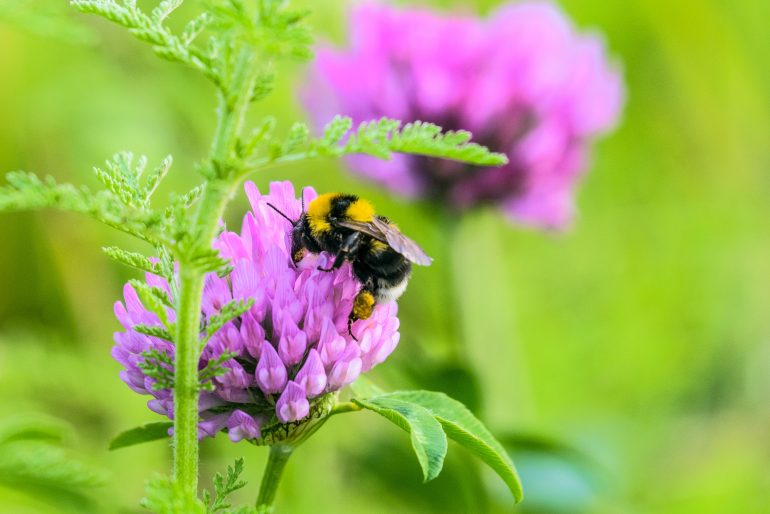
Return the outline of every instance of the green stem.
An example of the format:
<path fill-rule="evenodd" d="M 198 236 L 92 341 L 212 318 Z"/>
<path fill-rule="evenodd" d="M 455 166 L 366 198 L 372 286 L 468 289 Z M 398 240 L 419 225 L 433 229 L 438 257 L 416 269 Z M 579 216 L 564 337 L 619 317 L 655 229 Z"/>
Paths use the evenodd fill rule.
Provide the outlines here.
<path fill-rule="evenodd" d="M 218 123 L 209 157 L 210 164 L 216 176 L 208 181 L 191 228 L 192 241 L 178 247 L 180 292 L 177 308 L 174 399 L 175 405 L 174 428 L 174 479 L 178 486 L 191 497 L 197 496 L 198 471 L 198 407 L 199 393 L 198 364 L 200 356 L 199 326 L 205 270 L 200 269 L 195 263 L 195 258 L 203 252 L 209 251 L 220 220 L 229 201 L 240 182 L 232 157 L 235 146 L 240 135 L 259 69 L 256 65 L 256 53 L 253 48 L 245 47 L 241 52 L 233 74 L 233 84 L 227 93 L 221 95 Z"/>
<path fill-rule="evenodd" d="M 232 77 L 232 83 L 228 90 L 220 93 L 218 110 L 219 116 L 219 123 L 215 132 L 210 153 L 210 160 L 218 177 L 230 177 L 235 170 L 231 169 L 230 159 L 243 126 L 246 112 L 250 104 L 259 69 L 257 65 L 257 54 L 253 48 L 246 46 L 241 51 L 238 57 Z"/>
<path fill-rule="evenodd" d="M 203 274 L 187 263 L 180 263 L 179 275 L 180 279 L 180 293 L 176 329 L 175 376 L 174 399 L 175 412 L 174 421 L 174 479 L 191 497 L 197 495 L 198 467 L 198 372 L 199 349 L 197 344 L 200 318 L 201 301 L 203 286 Z"/>
<path fill-rule="evenodd" d="M 257 503 L 257 511 L 261 514 L 267 514 L 271 513 L 278 486 L 285 466 L 293 450 L 292 446 L 277 444 L 270 447 L 269 455 L 265 470 L 260 487 Z"/>

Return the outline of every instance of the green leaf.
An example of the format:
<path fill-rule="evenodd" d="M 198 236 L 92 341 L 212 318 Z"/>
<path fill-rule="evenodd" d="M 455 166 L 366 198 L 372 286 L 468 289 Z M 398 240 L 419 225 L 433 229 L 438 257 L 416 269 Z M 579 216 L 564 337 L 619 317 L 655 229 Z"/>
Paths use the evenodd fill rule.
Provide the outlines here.
<path fill-rule="evenodd" d="M 156 514 L 207 514 L 206 506 L 196 497 L 186 494 L 181 485 L 173 481 L 167 477 L 159 476 L 149 480 L 145 488 L 145 498 L 140 502 L 143 507 Z"/>
<path fill-rule="evenodd" d="M 143 255 L 135 252 L 131 252 L 115 247 L 102 247 L 102 251 L 108 256 L 118 262 L 127 266 L 155 274 L 160 275 L 160 271 L 159 266 Z"/>
<path fill-rule="evenodd" d="M 321 142 L 323 146 L 328 147 L 339 144 L 352 127 L 352 118 L 341 116 L 337 116 L 325 126 Z"/>
<path fill-rule="evenodd" d="M 142 189 L 141 195 L 146 203 L 155 191 L 160 183 L 168 172 L 173 162 L 173 157 L 169 154 L 148 176 Z"/>
<path fill-rule="evenodd" d="M 112 0 L 72 0 L 70 4 L 82 12 L 94 14 L 101 16 L 113 22 L 126 27 L 133 27 L 137 25 L 137 18 L 133 9 L 128 9 L 116 3 Z"/>
<path fill-rule="evenodd" d="M 208 512 L 211 514 L 222 512 L 230 513 L 231 504 L 227 502 L 228 496 L 234 492 L 246 486 L 246 482 L 239 479 L 244 469 L 244 463 L 243 458 L 238 458 L 232 466 L 228 466 L 226 476 L 219 473 L 214 474 L 213 480 L 215 491 L 215 496 L 212 503 L 211 495 L 208 491 L 204 491 L 204 502 L 208 507 Z M 249 507 L 239 509 L 234 512 L 254 512 Z"/>
<path fill-rule="evenodd" d="M 368 400 L 372 401 L 384 398 L 397 400 L 421 406 L 427 410 L 440 422 L 448 436 L 459 444 L 472 452 L 488 465 L 504 480 L 517 502 L 521 501 L 523 494 L 520 480 L 513 464 L 503 446 L 498 442 L 481 421 L 476 418 L 464 405 L 442 393 L 427 391 L 404 391 L 389 394 Z"/>
<path fill-rule="evenodd" d="M 94 167 L 93 170 L 97 177 L 109 191 L 115 195 L 125 205 L 130 206 L 134 205 L 135 198 L 127 183 L 123 179 L 121 176 L 112 174 L 97 167 Z"/>
<path fill-rule="evenodd" d="M 282 154 L 288 154 L 307 142 L 309 133 L 309 130 L 305 124 L 301 123 L 295 123 L 291 128 L 289 134 L 283 144 L 282 150 Z"/>
<path fill-rule="evenodd" d="M 123 432 L 112 439 L 109 445 L 109 450 L 113 450 L 153 441 L 168 438 L 168 429 L 173 426 L 173 422 L 156 422 L 139 426 Z"/>
<path fill-rule="evenodd" d="M 353 394 L 356 398 L 363 399 L 386 394 L 383 390 L 376 385 L 364 375 L 360 375 L 349 387 Z"/>
<path fill-rule="evenodd" d="M 214 390 L 214 384 L 210 382 L 214 377 L 221 376 L 227 373 L 231 369 L 224 366 L 225 363 L 235 358 L 238 354 L 237 352 L 223 352 L 221 355 L 214 359 L 209 360 L 204 368 L 199 371 L 199 382 L 201 390 L 212 391 Z"/>
<path fill-rule="evenodd" d="M 0 186 L 0 211 L 6 210 L 11 211 L 53 208 L 85 214 L 109 226 L 153 243 L 157 242 L 162 236 L 155 230 L 160 222 L 159 214 L 149 209 L 125 206 L 113 193 L 106 191 L 93 193 L 84 187 L 77 188 L 69 184 L 57 184 L 53 178 L 49 177 L 42 179 L 31 173 L 18 171 L 6 174 L 8 185 Z"/>
<path fill-rule="evenodd" d="M 153 21 L 157 24 L 159 24 L 163 21 L 175 10 L 181 5 L 183 0 L 163 0 L 159 5 L 152 10 L 151 17 Z"/>
<path fill-rule="evenodd" d="M 246 301 L 238 300 L 233 300 L 222 306 L 219 313 L 212 315 L 209 319 L 205 329 L 205 334 L 201 344 L 203 347 L 210 339 L 214 335 L 226 324 L 230 321 L 240 316 L 249 310 L 255 301 L 251 298 Z"/>
<path fill-rule="evenodd" d="M 144 282 L 134 279 L 130 279 L 129 283 L 135 290 L 144 307 L 158 316 L 158 318 L 164 326 L 169 326 L 167 307 L 174 306 L 166 291 L 157 287 L 152 287 Z"/>
<path fill-rule="evenodd" d="M 173 337 L 170 331 L 169 331 L 163 327 L 147 325 L 143 324 L 133 325 L 132 329 L 138 333 L 166 340 L 166 341 L 173 342 Z"/>
<path fill-rule="evenodd" d="M 414 403 L 385 395 L 367 399 L 354 399 L 353 401 L 362 407 L 377 413 L 389 420 L 410 434 L 412 445 L 423 472 L 424 479 L 426 482 L 435 478 L 441 471 L 447 450 L 447 439 L 441 426 L 428 410 Z"/>
<path fill-rule="evenodd" d="M 134 158 L 133 153 L 124 151 L 114 155 L 111 160 L 106 161 L 106 171 L 95 166 L 93 169 L 97 177 L 111 193 L 125 205 L 131 207 L 137 207 L 142 206 L 142 201 L 139 189 L 139 178 L 145 169 L 148 159 L 144 156 L 140 156 L 135 166 L 133 162 Z"/>
<path fill-rule="evenodd" d="M 401 153 L 453 160 L 479 166 L 500 166 L 508 163 L 507 155 L 490 151 L 485 147 L 471 141 L 471 133 L 466 131 L 451 131 L 443 132 L 442 128 L 434 124 L 418 121 L 402 125 L 400 121 L 388 118 L 365 122 L 354 128 L 350 117 L 337 116 L 325 126 L 323 136 L 304 143 L 301 127 L 295 128 L 295 135 L 288 137 L 292 144 L 283 146 L 274 141 L 267 145 L 267 151 L 265 156 L 247 162 L 247 168 L 256 169 L 272 162 L 287 162 L 317 157 L 340 157 L 353 154 L 365 154 L 386 160 L 390 159 L 394 153 Z M 288 153 L 300 147 L 305 150 L 294 153 Z M 240 154 L 245 156 L 250 153 L 245 151 Z M 247 143 L 244 148 L 253 149 Z"/>
<path fill-rule="evenodd" d="M 339 156 L 358 153 L 368 154 L 382 159 L 389 159 L 392 153 L 403 153 L 455 160 L 481 166 L 499 166 L 508 163 L 507 157 L 503 154 L 491 152 L 485 147 L 469 141 L 472 135 L 466 131 L 451 131 L 443 132 L 441 127 L 434 124 L 419 121 L 402 125 L 400 121 L 387 118 L 362 123 L 354 130 L 350 118 L 337 116 L 325 128 L 323 137 L 312 144 L 311 154 L 326 156 Z"/>
<path fill-rule="evenodd" d="M 274 117 L 270 116 L 265 116 L 256 127 L 252 129 L 247 139 L 239 145 L 239 154 L 243 156 L 251 156 L 256 153 L 257 149 L 262 145 L 269 143 L 272 138 L 273 132 L 275 129 L 276 121 Z"/>
<path fill-rule="evenodd" d="M 153 390 L 173 389 L 174 385 L 174 366 L 173 357 L 164 351 L 157 349 L 151 349 L 141 352 L 143 359 L 136 364 L 146 376 L 156 380 L 152 385 Z"/>
<path fill-rule="evenodd" d="M 190 45 L 211 22 L 211 16 L 207 13 L 204 12 L 195 18 L 189 21 L 186 26 L 181 37 L 182 41 L 185 46 Z"/>

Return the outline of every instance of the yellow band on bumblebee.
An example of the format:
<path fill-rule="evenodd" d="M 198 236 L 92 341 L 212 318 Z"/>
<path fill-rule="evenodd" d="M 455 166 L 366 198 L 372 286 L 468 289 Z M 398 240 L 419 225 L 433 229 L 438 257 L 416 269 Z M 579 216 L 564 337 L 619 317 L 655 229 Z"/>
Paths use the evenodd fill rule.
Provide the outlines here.
<path fill-rule="evenodd" d="M 327 219 L 332 207 L 333 199 L 339 196 L 339 193 L 325 193 L 315 198 L 308 206 L 307 213 L 309 223 L 311 231 L 316 235 L 331 230 L 331 226 Z"/>
<path fill-rule="evenodd" d="M 359 198 L 348 206 L 345 214 L 351 219 L 358 222 L 367 223 L 372 221 L 375 212 L 372 204 L 365 200 Z"/>

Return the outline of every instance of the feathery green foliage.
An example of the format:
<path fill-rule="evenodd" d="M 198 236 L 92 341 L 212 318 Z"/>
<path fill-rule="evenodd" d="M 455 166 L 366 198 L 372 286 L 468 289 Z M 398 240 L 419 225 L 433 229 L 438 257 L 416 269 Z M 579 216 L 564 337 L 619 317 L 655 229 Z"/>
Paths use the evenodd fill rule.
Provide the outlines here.
<path fill-rule="evenodd" d="M 106 255 L 118 262 L 127 266 L 135 268 L 139 270 L 155 274 L 161 274 L 161 272 L 159 264 L 153 262 L 148 258 L 141 254 L 136 252 L 129 252 L 113 246 L 114 247 L 103 247 L 102 250 Z"/>
<path fill-rule="evenodd" d="M 387 160 L 395 153 L 403 153 L 456 160 L 479 166 L 498 166 L 506 164 L 508 160 L 505 154 L 490 152 L 487 148 L 470 141 L 472 135 L 466 131 L 453 131 L 443 132 L 441 127 L 434 124 L 419 121 L 405 124 L 397 120 L 387 118 L 363 123 L 354 128 L 350 117 L 337 116 L 325 126 L 322 137 L 311 140 L 306 124 L 295 123 L 285 139 L 277 139 L 273 133 L 276 124 L 272 118 L 266 118 L 261 126 L 255 129 L 245 143 L 239 147 L 238 155 L 243 161 L 243 166 L 247 173 L 267 165 L 320 157 L 337 158 L 353 154 L 364 154 Z"/>
<path fill-rule="evenodd" d="M 77 187 L 67 184 L 57 184 L 51 176 L 43 180 L 34 174 L 18 171 L 6 174 L 8 184 L 0 188 L 0 210 L 10 211 L 31 210 L 50 208 L 85 214 L 109 226 L 151 243 L 158 244 L 164 238 L 159 231 L 160 217 L 152 211 L 123 204 L 121 198 L 108 191 L 101 191 L 93 193 L 86 187 Z"/>
<path fill-rule="evenodd" d="M 175 380 L 173 367 L 174 363 L 172 359 L 166 352 L 155 349 L 145 350 L 142 354 L 143 359 L 137 365 L 147 377 L 154 379 L 152 386 L 153 390 L 173 389 Z"/>
<path fill-rule="evenodd" d="M 98 15 L 127 29 L 136 38 L 151 45 L 156 54 L 165 59 L 187 65 L 197 70 L 209 79 L 226 95 L 237 92 L 231 87 L 237 80 L 232 76 L 241 47 L 248 47 L 268 59 L 283 57 L 306 59 L 312 56 L 310 49 L 312 38 L 306 26 L 301 23 L 308 12 L 290 9 L 287 2 L 271 0 L 261 0 L 252 5 L 241 0 L 215 1 L 210 3 L 207 11 L 188 21 L 182 33 L 176 35 L 163 23 L 182 4 L 182 0 L 164 0 L 148 14 L 137 7 L 135 0 L 75 0 L 71 3 L 82 12 Z M 251 93 L 255 96 L 272 89 L 272 73 L 266 71 L 261 75 L 260 86 Z"/>
<path fill-rule="evenodd" d="M 338 157 L 344 155 L 360 153 L 367 154 L 383 159 L 389 159 L 392 153 L 406 153 L 451 159 L 483 166 L 497 166 L 507 164 L 507 157 L 503 154 L 490 152 L 484 147 L 471 142 L 471 134 L 466 131 L 456 131 L 442 132 L 442 128 L 434 124 L 418 121 L 402 125 L 401 121 L 385 118 L 375 121 L 361 123 L 356 130 L 352 130 L 352 122 L 350 118 L 337 116 L 325 128 L 323 137 L 312 145 L 312 152 L 318 155 Z"/>
<path fill-rule="evenodd" d="M 226 352 L 213 359 L 208 361 L 205 367 L 199 371 L 199 379 L 200 389 L 204 391 L 214 391 L 214 385 L 210 382 L 214 377 L 226 374 L 230 369 L 223 364 L 238 356 L 238 352 Z"/>
<path fill-rule="evenodd" d="M 228 510 L 231 506 L 227 501 L 227 497 L 232 493 L 246 486 L 246 481 L 239 480 L 244 468 L 244 462 L 242 458 L 238 458 L 233 465 L 227 467 L 227 471 L 225 476 L 219 473 L 215 474 L 213 480 L 215 493 L 212 500 L 211 493 L 207 490 L 203 492 L 203 501 L 207 506 L 207 512 L 210 514 L 234 512 Z M 252 509 L 244 511 L 239 510 L 235 512 L 247 512 Z"/>
<path fill-rule="evenodd" d="M 164 327 L 171 327 L 173 324 L 169 322 L 169 314 L 167 309 L 174 306 L 166 291 L 158 287 L 151 287 L 145 282 L 135 279 L 128 281 L 134 289 L 145 308 L 156 315 Z"/>
<path fill-rule="evenodd" d="M 167 353 L 154 349 L 150 349 L 141 353 L 143 360 L 137 365 L 146 376 L 154 379 L 152 390 L 174 389 L 174 381 L 173 360 Z M 237 356 L 236 352 L 224 352 L 217 357 L 208 361 L 205 367 L 198 372 L 198 381 L 200 385 L 200 390 L 212 391 L 214 387 L 211 383 L 212 378 L 226 374 L 228 369 L 224 364 Z M 153 327 L 142 326 L 141 333 L 157 337 L 160 333 L 152 330 Z"/>
<path fill-rule="evenodd" d="M 221 308 L 219 313 L 211 316 L 208 321 L 201 344 L 205 345 L 210 339 L 217 332 L 226 324 L 230 321 L 240 316 L 249 310 L 254 302 L 254 298 L 247 301 L 234 300 L 227 303 Z"/>
<path fill-rule="evenodd" d="M 143 507 L 157 514 L 207 514 L 206 506 L 196 497 L 190 495 L 181 484 L 167 477 L 161 476 L 157 476 L 148 481 L 145 487 L 145 496 L 140 502 Z"/>
<path fill-rule="evenodd" d="M 138 333 L 162 339 L 171 342 L 173 341 L 173 337 L 169 331 L 162 327 L 157 326 L 153 326 L 142 324 L 133 325 L 133 329 Z"/>

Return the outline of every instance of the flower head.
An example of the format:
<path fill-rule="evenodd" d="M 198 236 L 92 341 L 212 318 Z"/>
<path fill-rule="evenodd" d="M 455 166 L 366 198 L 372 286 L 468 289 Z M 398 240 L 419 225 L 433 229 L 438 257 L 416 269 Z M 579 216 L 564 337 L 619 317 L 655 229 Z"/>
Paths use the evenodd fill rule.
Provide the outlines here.
<path fill-rule="evenodd" d="M 393 351 L 399 340 L 397 310 L 395 303 L 377 305 L 371 318 L 357 322 L 352 329 L 358 341 L 348 335 L 347 322 L 353 300 L 360 287 L 347 264 L 332 273 L 319 270 L 330 262 L 328 254 L 308 255 L 295 268 L 290 255 L 290 225 L 266 204 L 271 203 L 292 218 L 299 218 L 301 205 L 290 182 L 271 183 L 269 194 L 263 196 L 251 182 L 245 186 L 253 210 L 245 216 L 241 233 L 224 232 L 214 244 L 222 256 L 231 262 L 233 270 L 225 279 L 212 272 L 205 279 L 202 315 L 205 324 L 232 300 L 254 301 L 248 311 L 225 325 L 214 334 L 203 349 L 199 365 L 201 371 L 213 362 L 221 361 L 221 366 L 200 399 L 199 436 L 213 436 L 225 428 L 233 441 L 245 439 L 263 443 L 268 427 L 299 421 L 314 414 L 314 406 L 328 406 L 324 399 L 385 359 Z M 116 334 L 113 355 L 125 368 L 119 376 L 136 392 L 153 396 L 147 407 L 173 419 L 173 395 L 170 388 L 158 388 L 158 382 L 143 371 L 149 363 L 172 370 L 174 346 L 171 342 L 135 331 L 136 324 L 159 326 L 157 317 L 144 308 L 132 286 L 124 287 L 124 302 L 115 303 L 115 312 L 125 330 Z M 148 273 L 146 283 L 163 288 L 171 296 L 171 289 L 165 279 Z M 317 194 L 306 188 L 305 200 L 310 202 Z"/>
<path fill-rule="evenodd" d="M 572 190 L 585 167 L 590 140 L 614 126 L 625 98 L 620 75 L 607 62 L 600 37 L 577 34 L 566 17 L 553 4 L 528 2 L 503 7 L 487 19 L 441 16 L 427 10 L 400 10 L 376 4 L 364 4 L 353 10 L 349 50 L 319 49 L 305 100 L 319 124 L 342 112 L 360 123 L 382 117 L 433 122 L 449 130 L 467 129 L 473 132 L 475 140 L 509 156 L 509 164 L 500 168 L 475 169 L 463 164 L 422 157 L 398 156 L 388 162 L 366 157 L 351 157 L 350 164 L 356 171 L 403 195 L 431 197 L 461 210 L 483 203 L 495 203 L 517 222 L 546 227 L 563 227 L 571 218 L 573 209 Z"/>

